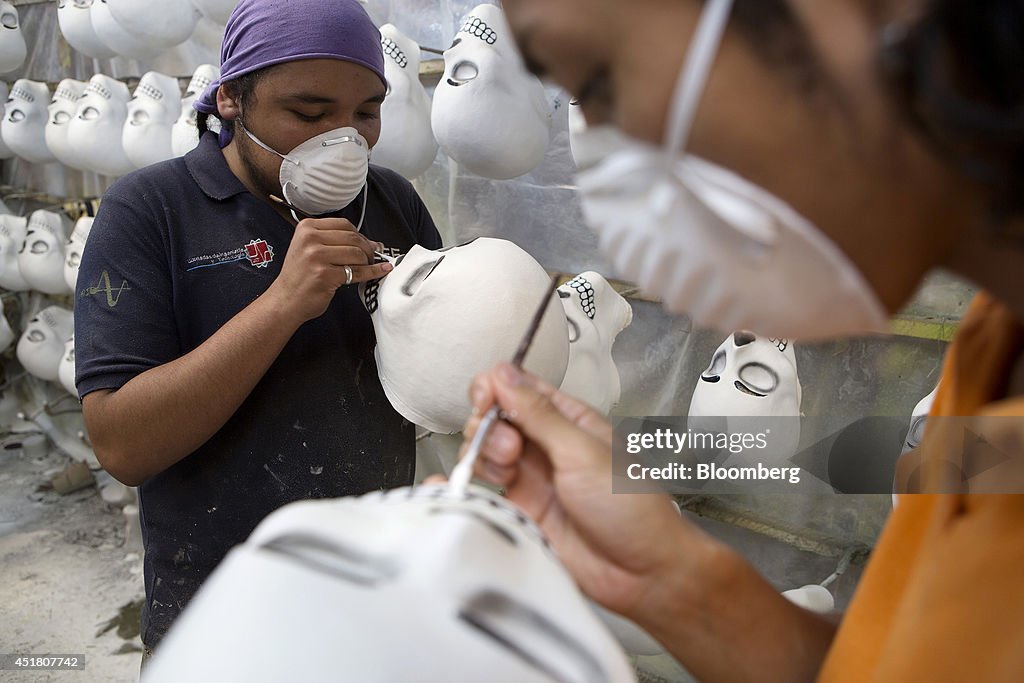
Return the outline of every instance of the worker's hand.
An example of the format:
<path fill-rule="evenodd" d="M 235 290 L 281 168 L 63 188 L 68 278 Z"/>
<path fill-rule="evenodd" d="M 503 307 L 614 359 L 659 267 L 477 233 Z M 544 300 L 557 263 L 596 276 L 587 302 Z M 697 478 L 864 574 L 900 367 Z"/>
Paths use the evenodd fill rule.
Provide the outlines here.
<path fill-rule="evenodd" d="M 279 276 L 268 290 L 268 295 L 275 296 L 298 324 L 322 315 L 339 287 L 380 278 L 394 268 L 388 263 L 374 264 L 374 252 L 383 248 L 382 244 L 368 239 L 358 232 L 352 222 L 342 218 L 306 218 L 297 224 Z M 351 268 L 352 278 L 348 283 L 346 267 Z"/>
<path fill-rule="evenodd" d="M 509 423 L 497 422 L 483 445 L 474 473 L 480 478 L 506 488 L 507 496 L 541 526 L 571 574 L 585 593 L 604 606 L 644 624 L 646 616 L 663 609 L 667 591 L 686 572 L 685 553 L 708 541 L 702 532 L 682 520 L 675 505 L 666 495 L 612 495 L 612 428 L 608 421 L 588 406 L 561 393 L 546 383 L 507 364 L 476 377 L 469 390 L 475 413 L 466 426 L 462 455 L 476 432 L 483 414 L 495 401 L 505 412 Z"/>

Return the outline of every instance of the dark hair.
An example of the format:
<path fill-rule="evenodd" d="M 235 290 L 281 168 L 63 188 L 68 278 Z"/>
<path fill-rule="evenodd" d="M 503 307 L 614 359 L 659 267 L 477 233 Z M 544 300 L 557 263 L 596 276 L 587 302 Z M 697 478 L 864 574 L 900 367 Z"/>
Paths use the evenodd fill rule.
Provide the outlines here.
<path fill-rule="evenodd" d="M 997 222 L 1024 213 L 1024 0 L 930 0 L 917 22 L 907 27 L 890 27 L 883 36 L 882 67 L 902 110 L 920 133 L 952 164 L 991 193 L 993 217 Z"/>
<path fill-rule="evenodd" d="M 255 89 L 260 80 L 268 74 L 275 66 L 270 66 L 243 75 L 222 84 L 227 87 L 238 100 L 243 110 L 249 107 L 255 100 Z M 209 114 L 199 113 L 196 120 L 200 137 L 209 130 L 208 125 Z M 212 114 L 219 119 L 219 114 Z M 222 125 L 229 125 L 222 120 Z"/>

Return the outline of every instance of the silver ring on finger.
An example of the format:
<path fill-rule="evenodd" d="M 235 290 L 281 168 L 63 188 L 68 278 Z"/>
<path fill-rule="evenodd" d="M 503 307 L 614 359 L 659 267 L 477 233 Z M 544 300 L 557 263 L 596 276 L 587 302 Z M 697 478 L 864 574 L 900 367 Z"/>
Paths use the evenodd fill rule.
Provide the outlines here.
<path fill-rule="evenodd" d="M 343 266 L 346 274 L 346 278 L 345 285 L 350 285 L 353 280 L 353 269 L 349 266 Z"/>

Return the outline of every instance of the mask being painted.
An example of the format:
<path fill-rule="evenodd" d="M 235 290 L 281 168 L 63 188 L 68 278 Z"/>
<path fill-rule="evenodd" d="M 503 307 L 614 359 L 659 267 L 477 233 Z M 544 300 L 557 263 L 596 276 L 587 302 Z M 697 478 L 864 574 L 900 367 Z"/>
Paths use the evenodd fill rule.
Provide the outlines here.
<path fill-rule="evenodd" d="M 520 339 L 529 327 L 539 303 L 549 285 L 549 278 L 534 258 L 510 241 L 481 237 L 465 245 L 433 252 L 415 245 L 384 279 L 360 286 L 360 293 L 373 322 L 377 340 L 376 357 L 381 384 L 393 406 L 405 419 L 438 433 L 460 432 L 471 411 L 467 391 L 473 376 L 513 357 Z M 565 374 L 569 353 L 565 316 L 557 297 L 553 296 L 523 366 L 555 386 L 559 386 Z"/>
<path fill-rule="evenodd" d="M 239 0 L 192 0 L 192 2 L 201 12 L 206 17 L 215 23 L 222 26 L 226 24 L 231 14 Z"/>
<path fill-rule="evenodd" d="M 70 221 L 61 214 L 41 210 L 33 212 L 29 220 L 24 244 L 18 255 L 19 268 L 24 278 L 33 289 L 51 295 L 66 294 L 70 292 L 64 278 L 64 266 Z"/>
<path fill-rule="evenodd" d="M 628 326 L 632 319 L 632 308 L 611 286 L 604 277 L 595 272 L 584 272 L 557 289 L 569 326 L 569 360 L 565 376 L 560 387 L 561 391 L 588 403 L 600 412 L 607 414 L 620 398 L 621 388 L 619 373 L 612 358 L 612 347 L 618 334 Z"/>
<path fill-rule="evenodd" d="M 23 64 L 27 55 L 27 46 L 21 28 L 18 11 L 10 2 L 0 2 L 0 73 L 7 73 L 19 69 Z"/>
<path fill-rule="evenodd" d="M 58 0 L 58 21 L 61 32 L 69 45 L 86 56 L 97 59 L 108 59 L 116 56 L 116 52 L 100 39 L 93 27 L 91 16 L 91 10 L 94 0 Z"/>
<path fill-rule="evenodd" d="M 220 77 L 220 70 L 213 65 L 205 64 L 199 66 L 194 73 L 181 103 L 181 110 L 180 115 L 173 125 L 171 135 L 172 152 L 175 157 L 183 156 L 198 145 L 197 111 L 192 106 L 195 101 L 212 82 Z M 208 127 L 214 131 L 219 131 L 220 127 L 219 120 L 211 115 L 208 119 Z"/>
<path fill-rule="evenodd" d="M 665 134 L 665 146 L 660 148 L 628 137 L 613 127 L 598 127 L 575 134 L 573 150 L 581 169 L 577 177 L 585 219 L 600 235 L 600 248 L 622 276 L 639 284 L 649 295 L 661 297 L 668 312 L 689 314 L 696 325 L 725 329 L 751 329 L 758 333 L 778 337 L 813 339 L 884 330 L 887 319 L 885 310 L 859 271 L 827 236 L 780 199 L 735 174 L 685 152 L 695 115 L 733 0 L 708 0 L 678 79 Z"/>
<path fill-rule="evenodd" d="M 94 0 L 90 10 L 92 25 L 99 39 L 119 56 L 132 59 L 148 60 L 156 56 L 164 48 L 154 43 L 134 34 L 118 22 L 111 11 L 108 0 Z"/>
<path fill-rule="evenodd" d="M 6 105 L 4 118 L 0 126 L 0 132 L 6 145 L 18 156 L 31 163 L 51 163 L 55 158 L 46 145 L 45 130 L 48 119 L 48 106 L 50 102 L 50 91 L 45 83 L 20 78 L 11 89 Z"/>
<path fill-rule="evenodd" d="M 137 169 L 174 157 L 171 141 L 172 127 L 181 114 L 181 97 L 177 79 L 151 70 L 141 78 L 132 99 L 127 106 L 127 118 L 122 131 L 122 143 L 127 156 Z"/>
<path fill-rule="evenodd" d="M 60 383 L 68 392 L 74 396 L 78 396 L 77 390 L 75 384 L 75 361 L 74 334 L 64 345 L 64 351 L 58 369 L 58 378 Z"/>
<path fill-rule="evenodd" d="M 431 129 L 431 102 L 419 78 L 420 48 L 415 42 L 403 34 L 393 24 L 385 24 L 380 30 L 385 59 L 385 72 L 388 84 L 388 94 L 381 107 L 381 135 L 373 150 L 374 162 L 396 171 L 408 179 L 416 178 L 431 166 L 437 154 L 438 146 Z"/>
<path fill-rule="evenodd" d="M 71 79 L 64 79 L 58 85 L 48 108 L 48 118 L 45 128 L 45 140 L 48 148 L 58 161 L 71 168 L 81 170 L 85 167 L 76 156 L 68 136 L 71 121 L 77 110 L 78 101 L 84 93 L 87 83 Z"/>
<path fill-rule="evenodd" d="M 72 293 L 77 291 L 76 284 L 82 256 L 94 219 L 88 216 L 83 216 L 77 221 L 66 248 L 66 255 L 63 271 L 65 282 Z"/>
<path fill-rule="evenodd" d="M 23 217 L 5 214 L 0 216 L 0 287 L 9 291 L 26 291 L 32 288 L 21 274 L 18 255 L 24 244 L 27 231 L 28 220 Z"/>
<path fill-rule="evenodd" d="M 510 179 L 527 173 L 542 161 L 549 141 L 551 124 L 551 109 L 540 81 L 526 71 L 501 8 L 489 4 L 476 7 L 466 18 L 451 47 L 444 53 L 445 71 L 434 93 L 431 128 L 443 151 L 471 173 L 491 179 Z"/>
<path fill-rule="evenodd" d="M 280 680 L 469 681 L 484 678 L 495 683 L 624 683 L 636 680 L 628 661 L 535 526 L 523 513 L 499 496 L 476 486 L 457 498 L 445 486 L 429 485 L 355 497 L 293 503 L 269 515 L 244 543 L 231 551 L 173 626 L 145 673 L 148 683 L 194 680 L 243 680 L 261 683 Z M 393 656 L 394 638 L 414 643 L 415 656 Z M 255 594 L 281 596 L 271 601 L 245 599 Z M 345 657 L 337 657 L 337 643 L 345 643 Z M 232 621 L 224 628 L 224 614 Z"/>
<path fill-rule="evenodd" d="M 42 310 L 29 322 L 18 343 L 16 351 L 17 358 L 27 372 L 40 379 L 48 381 L 57 381 L 59 377 L 59 366 L 64 355 L 65 343 L 73 334 L 73 315 L 71 311 L 57 306 L 51 306 Z"/>
<path fill-rule="evenodd" d="M 90 80 L 79 102 L 75 115 L 69 124 L 68 135 L 74 155 L 89 170 L 108 176 L 119 176 L 134 170 L 134 166 L 125 153 L 122 142 L 123 127 L 127 116 L 127 103 L 129 99 L 129 90 L 124 83 L 102 74 L 96 74 Z"/>
<path fill-rule="evenodd" d="M 190 0 L 162 0 L 155 2 L 148 0 L 100 0 L 107 2 L 111 14 L 118 24 L 135 38 L 142 39 L 164 49 L 176 46 L 189 39 L 202 15 Z"/>

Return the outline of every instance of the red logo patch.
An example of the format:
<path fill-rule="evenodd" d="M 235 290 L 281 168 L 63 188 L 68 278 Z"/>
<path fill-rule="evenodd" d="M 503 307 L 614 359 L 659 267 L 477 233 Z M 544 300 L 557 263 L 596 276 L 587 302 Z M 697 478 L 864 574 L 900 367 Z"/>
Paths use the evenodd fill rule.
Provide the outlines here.
<path fill-rule="evenodd" d="M 253 266 L 260 267 L 266 267 L 273 259 L 273 249 L 266 241 L 262 240 L 254 240 L 247 244 L 245 248 L 248 259 Z"/>

